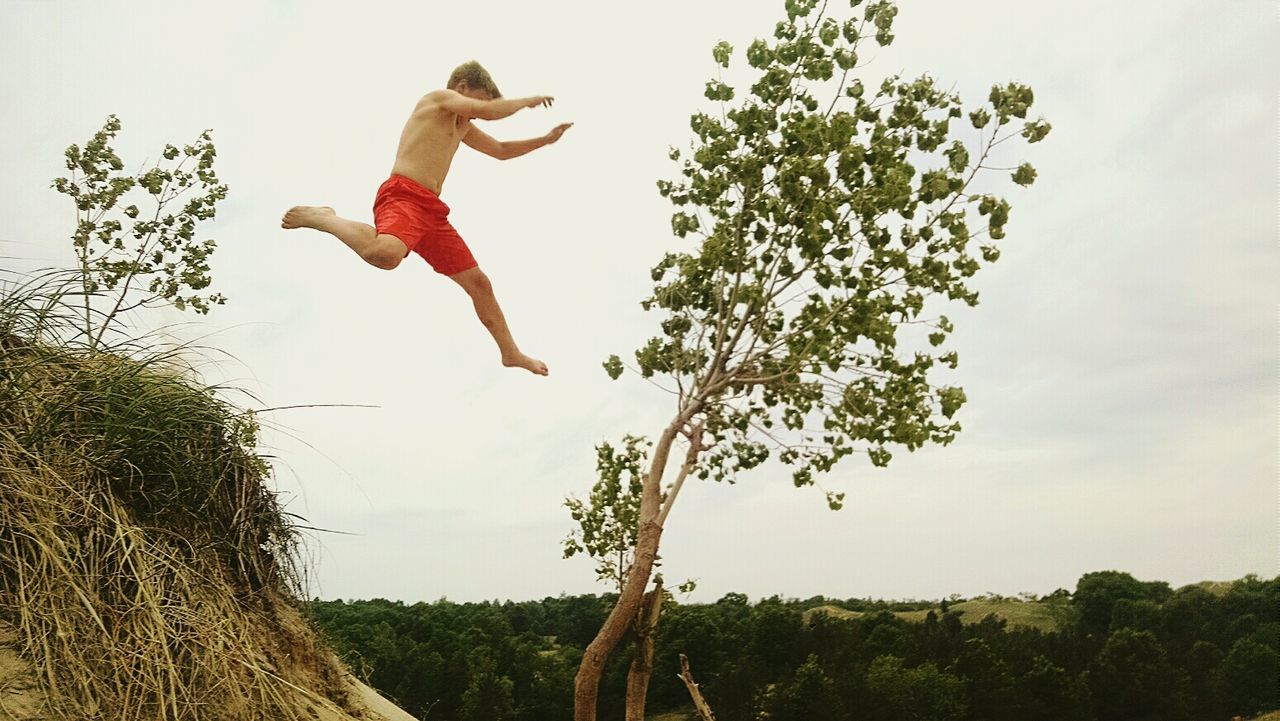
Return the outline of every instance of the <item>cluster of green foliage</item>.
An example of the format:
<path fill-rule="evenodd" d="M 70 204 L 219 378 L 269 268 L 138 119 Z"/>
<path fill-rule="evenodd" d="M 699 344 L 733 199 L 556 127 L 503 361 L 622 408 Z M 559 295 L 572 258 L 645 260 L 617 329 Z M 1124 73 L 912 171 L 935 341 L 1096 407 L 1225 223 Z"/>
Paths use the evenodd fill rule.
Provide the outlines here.
<path fill-rule="evenodd" d="M 216 153 L 210 129 L 182 149 L 166 143 L 157 162 L 130 174 L 112 144 L 122 125 L 113 114 L 83 147 L 72 144 L 64 153 L 68 175 L 54 180 L 51 187 L 72 199 L 76 210 L 76 228 L 72 237 L 82 292 L 84 332 L 97 344 L 120 316 L 134 309 L 165 304 L 206 314 L 212 305 L 225 303 L 225 295 L 206 292 L 212 282 L 209 260 L 217 245 L 213 239 L 197 239 L 197 224 L 215 218 L 217 204 L 226 198 L 229 188 L 221 184 L 214 168 Z M 105 302 L 95 317 L 95 301 Z"/>
<path fill-rule="evenodd" d="M 1003 721 L 1124 721 L 1226 718 L 1280 708 L 1274 683 L 1280 670 L 1280 581 L 1247 577 L 1220 589 L 1191 586 L 1174 590 L 1164 583 L 1141 582 L 1124 573 L 1108 571 L 1083 575 L 1074 592 L 1060 591 L 1035 602 L 1067 609 L 1055 631 L 1010 626 L 999 618 L 965 619 L 954 596 L 947 612 L 930 611 L 922 621 L 908 621 L 892 612 L 939 605 L 814 597 L 803 601 L 772 598 L 753 604 L 742 594 L 729 594 L 712 604 L 668 604 L 659 630 L 649 703 L 652 714 L 688 709 L 687 691 L 678 679 L 678 654 L 685 653 L 719 721 L 842 721 Z M 311 615 L 353 666 L 417 717 L 451 721 L 539 721 L 566 718 L 572 708 L 571 680 L 579 658 L 615 599 L 607 595 L 549 598 L 538 602 L 405 604 L 383 600 L 312 602 Z M 621 718 L 627 664 L 616 659 L 603 678 L 600 713 Z M 831 606 L 863 613 L 846 617 L 814 611 Z"/>
<path fill-rule="evenodd" d="M 907 79 L 894 75 L 865 87 L 862 70 L 874 44 L 890 45 L 897 6 L 886 0 L 849 3 L 860 10 L 845 19 L 819 0 L 788 0 L 771 38 L 758 38 L 740 53 L 755 80 L 735 87 L 718 77 L 707 82 L 705 96 L 718 107 L 691 115 L 691 148 L 669 152 L 680 168 L 677 178 L 657 182 L 659 192 L 673 203 L 672 231 L 683 243 L 651 269 L 655 292 L 641 304 L 662 316 L 659 333 L 634 352 L 636 372 L 666 383 L 678 397 L 683 419 L 703 428 L 697 477 L 729 480 L 772 457 L 792 467 L 793 483 L 807 487 L 847 456 L 865 452 L 874 465 L 885 466 L 895 445 L 913 451 L 928 443 L 948 444 L 961 428 L 954 415 L 966 399 L 961 387 L 933 385 L 931 369 L 957 366 L 958 354 L 944 346 L 953 326 L 947 317 L 930 312 L 947 300 L 977 305 L 972 276 L 997 259 L 1012 207 L 1006 198 L 978 188 L 988 176 L 1004 174 L 1021 187 L 1031 185 L 1037 173 L 1028 162 L 1005 168 L 992 160 L 1019 140 L 1037 144 L 1052 130 L 1046 119 L 1028 117 L 1035 98 L 1030 87 L 1016 82 L 992 85 L 985 105 L 970 109 L 928 75 Z M 730 70 L 736 50 L 725 41 L 712 48 L 718 72 Z M 612 356 L 603 366 L 614 379 L 625 369 L 623 358 Z M 841 506 L 842 493 L 827 492 L 832 508 Z M 912 326 L 923 329 L 916 339 L 902 330 Z"/>
<path fill-rule="evenodd" d="M 616 450 L 607 441 L 597 447 L 597 481 L 586 501 L 571 496 L 564 502 L 577 526 L 564 541 L 564 558 L 570 558 L 580 553 L 586 553 L 597 562 L 597 579 L 621 590 L 626 573 L 633 563 L 639 518 L 645 459 L 651 442 L 628 434 L 623 441 L 624 448 Z"/>

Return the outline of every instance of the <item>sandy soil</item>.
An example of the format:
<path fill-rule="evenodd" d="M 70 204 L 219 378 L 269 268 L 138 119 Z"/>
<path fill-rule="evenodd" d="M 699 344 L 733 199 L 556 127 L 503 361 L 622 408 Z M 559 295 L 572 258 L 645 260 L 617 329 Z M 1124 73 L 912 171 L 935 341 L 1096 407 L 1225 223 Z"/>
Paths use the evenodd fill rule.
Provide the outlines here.
<path fill-rule="evenodd" d="M 10 625 L 0 621 L 0 721 L 41 721 L 52 718 L 45 707 L 45 696 L 39 689 L 35 674 L 30 665 L 19 653 L 16 633 Z"/>
<path fill-rule="evenodd" d="M 378 694 L 375 690 L 360 682 L 352 676 L 347 676 L 346 681 L 350 684 L 352 695 L 373 714 L 372 718 L 378 721 L 417 721 L 417 719 Z"/>

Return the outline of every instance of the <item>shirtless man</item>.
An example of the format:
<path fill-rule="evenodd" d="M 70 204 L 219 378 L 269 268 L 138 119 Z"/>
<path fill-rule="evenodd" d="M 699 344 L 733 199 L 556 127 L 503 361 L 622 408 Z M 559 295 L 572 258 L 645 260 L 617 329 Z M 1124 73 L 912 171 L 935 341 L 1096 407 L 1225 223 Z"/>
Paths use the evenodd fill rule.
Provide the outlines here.
<path fill-rule="evenodd" d="M 284 214 L 281 226 L 287 229 L 307 227 L 333 234 L 372 266 L 391 271 L 411 252 L 419 253 L 438 273 L 448 276 L 468 293 L 479 318 L 498 344 L 504 366 L 524 368 L 538 375 L 548 375 L 546 364 L 523 353 L 514 342 L 487 276 L 479 268 L 469 249 L 447 219 L 449 209 L 438 196 L 460 142 L 500 160 L 510 159 L 557 141 L 573 123 L 560 124 L 542 137 L 517 141 L 498 141 L 475 126 L 472 119 L 495 120 L 507 117 L 522 109 L 552 105 L 552 96 L 504 99 L 486 70 L 473 60 L 454 69 L 445 89 L 432 91 L 420 99 L 403 129 L 390 178 L 379 187 L 374 204 L 375 226 L 339 217 L 331 207 L 295 206 Z"/>

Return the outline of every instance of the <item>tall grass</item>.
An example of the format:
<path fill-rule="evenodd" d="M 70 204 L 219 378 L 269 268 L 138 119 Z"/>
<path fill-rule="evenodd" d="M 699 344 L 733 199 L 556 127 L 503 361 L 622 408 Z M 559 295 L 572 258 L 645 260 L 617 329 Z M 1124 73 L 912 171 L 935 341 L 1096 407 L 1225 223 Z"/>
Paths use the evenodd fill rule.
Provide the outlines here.
<path fill-rule="evenodd" d="M 70 718 L 133 720 L 311 719 L 310 705 L 328 705 L 307 688 L 341 696 L 340 670 L 292 608 L 301 591 L 297 532 L 269 486 L 270 468 L 255 451 L 257 426 L 253 416 L 220 399 L 217 389 L 203 385 L 178 348 L 162 349 L 116 325 L 99 341 L 85 330 L 83 287 L 75 274 L 49 273 L 0 283 L 0 618 L 16 626 L 57 714 Z"/>

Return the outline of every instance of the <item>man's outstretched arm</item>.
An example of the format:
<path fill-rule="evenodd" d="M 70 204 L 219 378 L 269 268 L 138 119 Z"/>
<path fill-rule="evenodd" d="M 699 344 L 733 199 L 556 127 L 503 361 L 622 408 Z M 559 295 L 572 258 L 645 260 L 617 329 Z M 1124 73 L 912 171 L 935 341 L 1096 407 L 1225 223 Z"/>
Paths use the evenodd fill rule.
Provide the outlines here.
<path fill-rule="evenodd" d="M 514 141 L 499 141 L 472 125 L 462 140 L 465 144 L 480 152 L 501 160 L 505 160 L 520 156 L 539 148 L 557 141 L 573 123 L 564 123 L 554 128 L 545 135 L 537 138 Z"/>
<path fill-rule="evenodd" d="M 449 111 L 467 118 L 477 118 L 485 120 L 495 120 L 507 117 L 522 109 L 540 106 L 550 107 L 555 99 L 549 96 L 535 96 L 510 99 L 478 100 L 448 89 L 437 91 L 439 104 Z"/>

